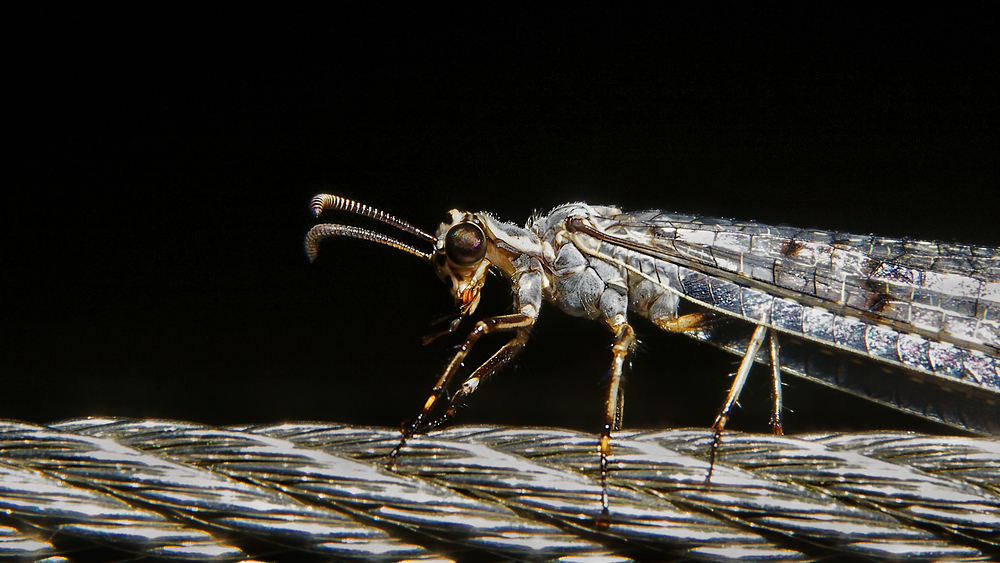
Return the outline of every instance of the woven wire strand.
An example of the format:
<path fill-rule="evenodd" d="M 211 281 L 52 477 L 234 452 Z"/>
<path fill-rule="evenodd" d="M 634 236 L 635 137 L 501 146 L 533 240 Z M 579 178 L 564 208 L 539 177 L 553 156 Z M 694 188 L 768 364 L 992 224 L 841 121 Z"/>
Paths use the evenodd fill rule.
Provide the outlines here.
<path fill-rule="evenodd" d="M 726 433 L 709 484 L 705 484 L 712 433 L 705 430 L 630 431 L 615 435 L 610 486 L 612 522 L 607 528 L 594 525 L 600 511 L 596 436 L 562 429 L 464 426 L 415 437 L 389 471 L 383 463 L 400 435 L 390 429 L 316 423 L 215 427 L 177 421 L 87 418 L 41 426 L 13 421 L 0 422 L 0 521 L 0 557 L 45 561 L 175 559 L 192 561 L 299 560 L 304 556 L 341 561 L 598 561 L 678 559 L 700 561 L 815 561 L 837 556 L 878 561 L 973 561 L 1000 558 L 1000 440 L 885 432 L 781 436 Z"/>

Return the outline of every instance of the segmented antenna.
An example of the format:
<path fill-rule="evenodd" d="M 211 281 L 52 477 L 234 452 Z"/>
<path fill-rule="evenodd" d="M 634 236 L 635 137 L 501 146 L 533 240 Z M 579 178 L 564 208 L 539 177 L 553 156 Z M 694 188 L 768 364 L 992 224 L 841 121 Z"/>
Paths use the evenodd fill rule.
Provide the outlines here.
<path fill-rule="evenodd" d="M 305 250 L 310 262 L 314 261 L 318 253 L 318 245 L 322 239 L 334 236 L 344 236 L 379 243 L 408 253 L 419 257 L 429 262 L 433 255 L 429 253 L 423 252 L 416 248 L 383 234 L 359 227 L 337 224 L 327 224 L 316 225 L 308 231 L 305 240 Z"/>
<path fill-rule="evenodd" d="M 347 211 L 384 222 L 408 233 L 434 243 L 436 238 L 409 223 L 377 209 L 340 196 L 328 194 L 318 194 L 312 199 L 311 206 L 314 216 L 318 218 L 325 210 Z"/>

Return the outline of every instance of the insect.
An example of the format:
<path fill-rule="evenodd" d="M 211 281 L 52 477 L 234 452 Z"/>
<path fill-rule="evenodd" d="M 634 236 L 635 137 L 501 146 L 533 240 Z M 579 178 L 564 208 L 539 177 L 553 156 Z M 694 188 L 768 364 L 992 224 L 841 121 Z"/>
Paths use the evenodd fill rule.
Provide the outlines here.
<path fill-rule="evenodd" d="M 531 218 L 524 227 L 501 221 L 489 214 L 453 210 L 434 236 L 377 209 L 341 197 L 320 193 L 311 202 L 312 212 L 345 211 L 379 220 L 419 239 L 425 250 L 371 230 L 341 224 L 318 224 L 309 231 L 304 244 L 310 260 L 316 257 L 320 240 L 330 236 L 352 237 L 391 246 L 429 262 L 449 286 L 459 309 L 441 333 L 454 332 L 476 308 L 489 272 L 497 273 L 512 286 L 514 312 L 477 321 L 442 373 L 417 417 L 403 428 L 400 442 L 389 457 L 393 461 L 410 437 L 449 420 L 482 381 L 511 361 L 525 345 L 544 300 L 568 314 L 602 321 L 614 337 L 599 452 L 602 484 L 602 519 L 608 516 L 607 478 L 612 433 L 622 427 L 622 372 L 637 340 L 627 314 L 642 315 L 664 330 L 688 335 L 744 357 L 715 425 L 713 459 L 724 427 L 753 362 L 771 364 L 774 396 L 773 429 L 781 433 L 781 372 L 787 372 L 973 433 L 1000 435 L 1000 249 L 782 227 L 650 210 L 626 213 L 614 207 L 569 203 Z M 509 333 L 510 339 L 448 394 L 464 360 L 479 339 L 489 333 Z M 681 315 L 682 302 L 696 310 Z"/>

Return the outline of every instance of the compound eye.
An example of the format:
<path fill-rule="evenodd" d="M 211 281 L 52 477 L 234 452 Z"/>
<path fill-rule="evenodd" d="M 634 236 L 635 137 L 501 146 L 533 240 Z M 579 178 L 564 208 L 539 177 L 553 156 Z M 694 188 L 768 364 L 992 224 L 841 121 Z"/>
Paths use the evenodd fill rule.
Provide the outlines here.
<path fill-rule="evenodd" d="M 457 265 L 466 266 L 475 264 L 485 256 L 487 247 L 484 233 L 481 228 L 472 223 L 464 222 L 451 227 L 446 236 L 445 247 L 448 258 Z"/>

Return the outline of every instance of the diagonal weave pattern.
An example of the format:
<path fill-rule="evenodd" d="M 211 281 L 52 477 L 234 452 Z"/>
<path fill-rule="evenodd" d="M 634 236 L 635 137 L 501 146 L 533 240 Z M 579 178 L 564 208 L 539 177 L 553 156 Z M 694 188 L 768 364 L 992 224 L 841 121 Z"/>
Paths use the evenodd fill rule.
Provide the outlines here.
<path fill-rule="evenodd" d="M 864 558 L 876 561 L 989 560 L 1000 556 L 1000 443 L 997 439 L 931 436 L 892 432 L 779 436 L 726 433 L 709 487 L 705 484 L 712 433 L 705 430 L 632 431 L 616 434 L 611 479 L 612 524 L 604 530 L 592 524 L 600 512 L 596 437 L 564 429 L 458 427 L 415 438 L 400 456 L 395 473 L 384 468 L 384 458 L 399 439 L 396 430 L 313 423 L 218 428 L 176 421 L 91 418 L 40 426 L 11 420 L 0 424 L 0 558 L 53 561 L 80 560 L 298 561 L 310 554 L 314 560 L 597 561 L 682 559 L 700 561 L 805 561 Z"/>

